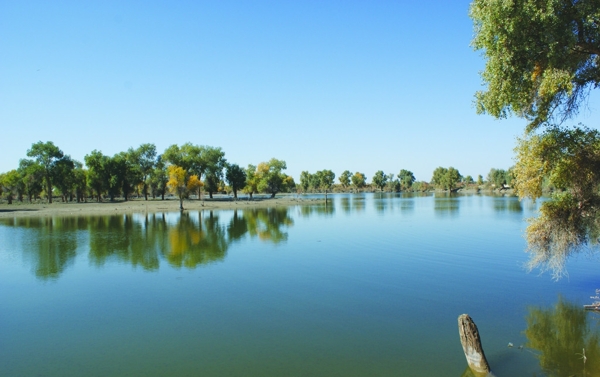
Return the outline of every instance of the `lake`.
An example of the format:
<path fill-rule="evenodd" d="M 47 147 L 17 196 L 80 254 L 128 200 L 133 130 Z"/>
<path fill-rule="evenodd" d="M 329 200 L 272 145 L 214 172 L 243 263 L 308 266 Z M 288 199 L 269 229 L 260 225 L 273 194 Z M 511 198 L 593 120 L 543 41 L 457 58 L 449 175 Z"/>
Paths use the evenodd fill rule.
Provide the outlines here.
<path fill-rule="evenodd" d="M 527 218 L 535 216 L 539 205 L 512 197 L 472 195 L 333 194 L 328 204 L 254 209 L 80 217 L 17 218 L 0 220 L 0 376 L 463 376 L 467 366 L 458 335 L 457 316 L 467 312 L 477 324 L 488 360 L 496 376 L 584 375 L 598 377 L 598 315 L 581 310 L 600 286 L 598 258 L 584 254 L 567 262 L 568 276 L 555 283 L 549 273 L 527 272 L 524 266 L 528 259 L 523 235 Z M 588 362 L 584 365 L 581 353 L 584 346 Z"/>

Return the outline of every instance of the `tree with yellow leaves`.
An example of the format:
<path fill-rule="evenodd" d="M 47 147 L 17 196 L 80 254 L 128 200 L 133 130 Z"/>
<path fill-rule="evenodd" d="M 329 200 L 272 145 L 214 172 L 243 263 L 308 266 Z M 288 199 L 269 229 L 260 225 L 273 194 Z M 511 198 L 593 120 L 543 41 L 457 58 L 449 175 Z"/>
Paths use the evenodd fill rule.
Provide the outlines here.
<path fill-rule="evenodd" d="M 183 200 L 188 197 L 190 193 L 196 191 L 204 185 L 200 180 L 197 175 L 189 175 L 182 167 L 175 165 L 169 165 L 168 170 L 169 180 L 167 185 L 172 193 L 178 196 L 180 203 L 180 210 L 183 210 Z"/>

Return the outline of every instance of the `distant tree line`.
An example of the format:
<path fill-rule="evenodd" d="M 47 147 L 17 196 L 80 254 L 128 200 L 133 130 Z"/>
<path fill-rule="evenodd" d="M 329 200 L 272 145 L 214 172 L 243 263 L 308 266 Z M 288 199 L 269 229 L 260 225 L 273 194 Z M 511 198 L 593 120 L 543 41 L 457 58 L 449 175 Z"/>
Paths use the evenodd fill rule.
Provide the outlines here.
<path fill-rule="evenodd" d="M 221 148 L 195 145 L 188 143 L 181 146 L 171 145 L 162 154 L 158 154 L 154 144 L 144 144 L 110 156 L 105 155 L 100 151 L 94 150 L 84 157 L 84 164 L 71 158 L 50 141 L 34 143 L 27 153 L 27 158 L 19 160 L 19 168 L 0 174 L 0 195 L 10 204 L 15 200 L 32 202 L 44 196 L 50 204 L 54 197 L 59 197 L 64 201 L 84 202 L 91 198 L 97 201 L 102 201 L 107 198 L 112 201 L 119 197 L 126 201 L 133 196 L 143 196 L 146 201 L 148 197 L 164 199 L 166 194 L 171 193 L 179 197 L 181 207 L 184 199 L 196 194 L 198 198 L 206 191 L 211 199 L 214 193 L 231 191 L 236 199 L 240 189 L 251 197 L 255 193 L 269 193 L 272 197 L 279 192 L 287 192 L 296 187 L 292 178 L 283 172 L 286 168 L 285 161 L 274 159 L 244 168 L 227 161 Z"/>
<path fill-rule="evenodd" d="M 440 167 L 435 169 L 430 182 L 416 180 L 413 172 L 402 168 L 398 174 L 377 171 L 369 183 L 364 173 L 346 170 L 340 174 L 336 184 L 336 173 L 326 169 L 312 173 L 302 170 L 299 184 L 295 183 L 292 177 L 284 173 L 287 168 L 286 162 L 275 158 L 257 165 L 250 164 L 245 168 L 226 160 L 224 151 L 220 147 L 201 146 L 190 143 L 169 146 L 162 154 L 158 154 L 154 144 L 144 144 L 110 156 L 95 149 L 84 157 L 84 163 L 74 160 L 50 141 L 40 142 L 34 143 L 27 153 L 28 158 L 20 159 L 19 168 L 0 174 L 0 195 L 10 204 L 15 200 L 32 202 L 43 197 L 50 203 L 58 196 L 63 202 L 70 201 L 84 202 L 89 199 L 97 201 L 122 199 L 126 201 L 132 197 L 157 198 L 164 200 L 167 194 L 176 195 L 183 209 L 183 200 L 194 196 L 200 199 L 206 193 L 210 199 L 216 193 L 231 193 L 236 200 L 240 191 L 247 194 L 250 200 L 257 193 L 268 193 L 272 197 L 281 192 L 296 192 L 300 193 L 321 192 L 327 194 L 333 192 L 385 191 L 392 192 L 442 190 L 455 191 L 459 189 L 509 189 L 514 179 L 513 169 L 491 169 L 485 182 L 480 174 L 476 181 L 470 176 L 463 177 L 457 169 Z"/>

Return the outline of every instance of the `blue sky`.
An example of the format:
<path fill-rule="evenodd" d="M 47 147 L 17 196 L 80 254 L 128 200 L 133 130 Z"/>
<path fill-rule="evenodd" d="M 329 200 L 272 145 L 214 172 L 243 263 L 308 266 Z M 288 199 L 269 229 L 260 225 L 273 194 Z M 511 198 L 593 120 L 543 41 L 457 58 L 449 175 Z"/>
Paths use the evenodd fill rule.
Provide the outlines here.
<path fill-rule="evenodd" d="M 515 140 L 522 132 L 526 123 L 519 119 L 498 120 L 474 113 L 473 94 L 482 87 L 479 72 L 484 66 L 483 58 L 469 46 L 474 30 L 468 15 L 469 1 L 242 1 L 179 2 L 137 1 L 28 1 L 0 2 L 0 173 L 15 168 L 33 142 L 50 140 L 78 161 L 96 148 L 109 156 L 144 143 L 154 143 L 160 153 L 171 144 L 190 143 L 222 147 L 229 162 L 244 166 L 275 158 L 286 160 L 288 173 L 298 180 L 301 171 L 333 170 L 338 177 L 343 170 L 363 172 L 370 181 L 376 170 L 397 174 L 401 168 L 413 171 L 417 179 L 429 181 L 436 166 L 454 166 L 464 175 L 486 175 L 490 169 L 511 167 Z M 573 123 L 598 124 L 600 110 L 597 95 L 589 100 L 588 109 Z"/>

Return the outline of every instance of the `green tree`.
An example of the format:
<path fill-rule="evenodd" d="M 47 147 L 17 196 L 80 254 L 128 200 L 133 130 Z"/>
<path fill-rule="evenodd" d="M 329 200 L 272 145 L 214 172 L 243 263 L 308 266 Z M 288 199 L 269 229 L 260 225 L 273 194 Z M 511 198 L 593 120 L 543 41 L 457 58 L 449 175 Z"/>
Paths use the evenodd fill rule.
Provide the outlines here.
<path fill-rule="evenodd" d="M 322 170 L 316 172 L 316 175 L 318 179 L 319 185 L 318 183 L 319 188 L 325 191 L 325 196 L 327 201 L 327 195 L 328 191 L 330 191 L 335 181 L 335 173 L 334 173 L 330 170 Z"/>
<path fill-rule="evenodd" d="M 596 0 L 523 0 L 519 2 L 474 0 L 469 11 L 475 25 L 474 48 L 483 51 L 487 64 L 481 76 L 488 88 L 476 94 L 477 110 L 501 118 L 514 114 L 529 121 L 525 134 L 518 142 L 514 185 L 520 197 L 539 197 L 544 181 L 560 190 L 540 207 L 540 216 L 530 222 L 526 232 L 529 251 L 533 252 L 531 264 L 552 269 L 556 277 L 560 276 L 566 256 L 598 240 L 598 214 L 595 208 L 598 198 L 598 185 L 597 176 L 592 167 L 598 163 L 598 134 L 581 126 L 572 128 L 562 127 L 564 122 L 575 115 L 593 88 L 597 88 L 600 83 L 600 66 L 597 59 L 600 54 L 600 8 Z"/>
<path fill-rule="evenodd" d="M 233 192 L 235 200 L 237 200 L 237 191 L 243 188 L 246 184 L 246 172 L 239 165 L 235 164 L 231 164 L 227 166 L 226 176 L 225 176 L 227 181 Z"/>
<path fill-rule="evenodd" d="M 27 152 L 27 156 L 35 158 L 36 162 L 44 168 L 44 174 L 45 188 L 49 204 L 52 203 L 52 194 L 54 169 L 58 160 L 62 159 L 64 155 L 62 151 L 50 141 L 44 143 L 40 141 L 33 144 L 31 148 Z"/>
<path fill-rule="evenodd" d="M 302 171 L 300 177 L 300 182 L 299 184 L 301 189 L 304 193 L 308 192 L 309 188 L 311 188 L 311 184 L 312 176 L 308 171 Z"/>
<path fill-rule="evenodd" d="M 470 185 L 474 183 L 474 181 L 471 175 L 466 175 L 468 176 L 464 177 L 464 181 L 465 185 Z"/>
<path fill-rule="evenodd" d="M 494 0 L 473 0 L 470 9 L 470 15 L 474 22 L 475 32 L 472 44 L 475 49 L 482 51 L 486 60 L 485 70 L 481 74 L 487 90 L 478 92 L 476 96 L 477 111 L 499 117 L 515 114 L 529 120 L 529 130 L 552 121 L 552 117 L 564 120 L 576 114 L 580 104 L 589 93 L 589 89 L 598 87 L 600 83 L 600 66 L 597 59 L 600 54 L 600 9 L 597 0 L 522 0 L 518 2 Z"/>
<path fill-rule="evenodd" d="M 155 167 L 152 172 L 150 176 L 150 188 L 154 199 L 156 196 L 160 196 L 163 201 L 167 190 L 167 184 L 169 179 L 166 166 L 162 158 L 162 156 L 158 156 L 156 162 Z"/>
<path fill-rule="evenodd" d="M 24 187 L 25 194 L 27 195 L 30 203 L 40 195 L 43 190 L 43 184 L 44 170 L 42 166 L 35 161 L 26 159 L 21 159 L 19 162 L 19 166 L 18 171 L 21 177 Z"/>
<path fill-rule="evenodd" d="M 600 131 L 577 128 L 566 130 L 558 128 L 548 128 L 543 134 L 529 136 L 525 139 L 520 139 L 516 148 L 517 162 L 514 168 L 515 181 L 514 187 L 519 197 L 539 198 L 542 194 L 542 188 L 545 183 L 555 187 L 559 190 L 554 192 L 550 200 L 542 203 L 539 216 L 531 220 L 526 232 L 529 250 L 532 254 L 529 267 L 539 267 L 552 270 L 555 279 L 563 275 L 565 259 L 573 253 L 583 249 L 586 244 L 591 243 L 596 244 L 600 238 Z"/>
<path fill-rule="evenodd" d="M 382 192 L 388 179 L 388 178 L 383 171 L 379 170 L 375 174 L 372 179 L 372 182 L 378 189 L 379 187 Z"/>
<path fill-rule="evenodd" d="M 401 190 L 410 190 L 415 180 L 414 174 L 410 171 L 403 169 L 401 169 L 398 175 L 398 179 L 400 180 Z"/>
<path fill-rule="evenodd" d="M 285 190 L 289 181 L 286 176 L 282 171 L 287 168 L 285 161 L 273 158 L 267 162 L 260 163 L 257 168 L 257 175 L 259 180 L 258 185 L 258 190 L 270 193 L 273 199 L 277 193 Z"/>
<path fill-rule="evenodd" d="M 74 172 L 75 166 L 75 162 L 70 158 L 71 157 L 67 155 L 57 161 L 53 173 L 53 180 L 60 193 L 61 193 L 62 201 L 65 202 L 71 197 L 74 188 L 75 176 Z"/>
<path fill-rule="evenodd" d="M 202 147 L 201 158 L 201 164 L 202 168 L 201 171 L 194 171 L 200 177 L 203 172 L 205 175 L 205 188 L 208 192 L 211 199 L 213 196 L 213 192 L 218 191 L 219 184 L 223 178 L 223 170 L 225 169 L 227 162 L 225 158 L 224 159 L 225 154 L 219 147 L 210 147 L 206 146 Z"/>
<path fill-rule="evenodd" d="M 19 191 L 24 185 L 21 176 L 17 170 L 12 170 L 8 172 L 0 175 L 0 185 L 2 188 L 2 193 L 4 194 L 8 204 L 12 204 L 15 197 L 19 195 Z"/>
<path fill-rule="evenodd" d="M 338 179 L 341 185 L 344 190 L 348 187 L 350 186 L 352 174 L 350 171 L 346 170 L 339 176 L 339 178 Z"/>
<path fill-rule="evenodd" d="M 108 188 L 110 178 L 109 167 L 110 157 L 103 155 L 99 150 L 94 150 L 83 158 L 88 169 L 88 185 L 95 193 L 98 202 L 102 201 L 102 195 Z"/>
<path fill-rule="evenodd" d="M 155 169 L 157 152 L 154 144 L 147 143 L 141 145 L 136 150 L 130 149 L 128 152 L 133 163 L 137 166 L 137 170 L 139 174 L 139 178 L 138 179 L 142 186 L 142 190 L 145 200 L 148 200 L 148 189 L 151 184 L 151 176 Z"/>
<path fill-rule="evenodd" d="M 447 168 L 439 167 L 434 170 L 433 176 L 431 182 L 436 186 L 444 190 L 454 190 L 459 182 L 461 181 L 462 177 L 457 169 L 451 167 Z"/>
<path fill-rule="evenodd" d="M 258 186 L 260 178 L 257 174 L 257 167 L 251 164 L 245 169 L 246 177 L 246 184 L 243 191 L 249 195 L 249 199 L 252 199 L 253 193 L 258 192 Z"/>
<path fill-rule="evenodd" d="M 354 173 L 354 174 L 351 179 L 352 181 L 352 185 L 358 190 L 366 186 L 366 176 L 362 173 L 358 172 Z"/>
<path fill-rule="evenodd" d="M 203 148 L 199 146 L 187 143 L 180 147 L 175 144 L 168 147 L 162 155 L 162 159 L 165 163 L 178 166 L 182 168 L 187 172 L 196 175 L 201 178 L 205 172 L 205 165 L 202 156 Z"/>
<path fill-rule="evenodd" d="M 73 181 L 73 189 L 75 193 L 77 203 L 78 202 L 82 202 L 86 201 L 85 197 L 87 196 L 87 179 L 88 173 L 83 167 L 83 163 L 74 160 Z"/>
<path fill-rule="evenodd" d="M 483 178 L 482 175 L 478 175 L 477 181 L 477 185 L 479 185 L 479 186 L 484 184 Z"/>

